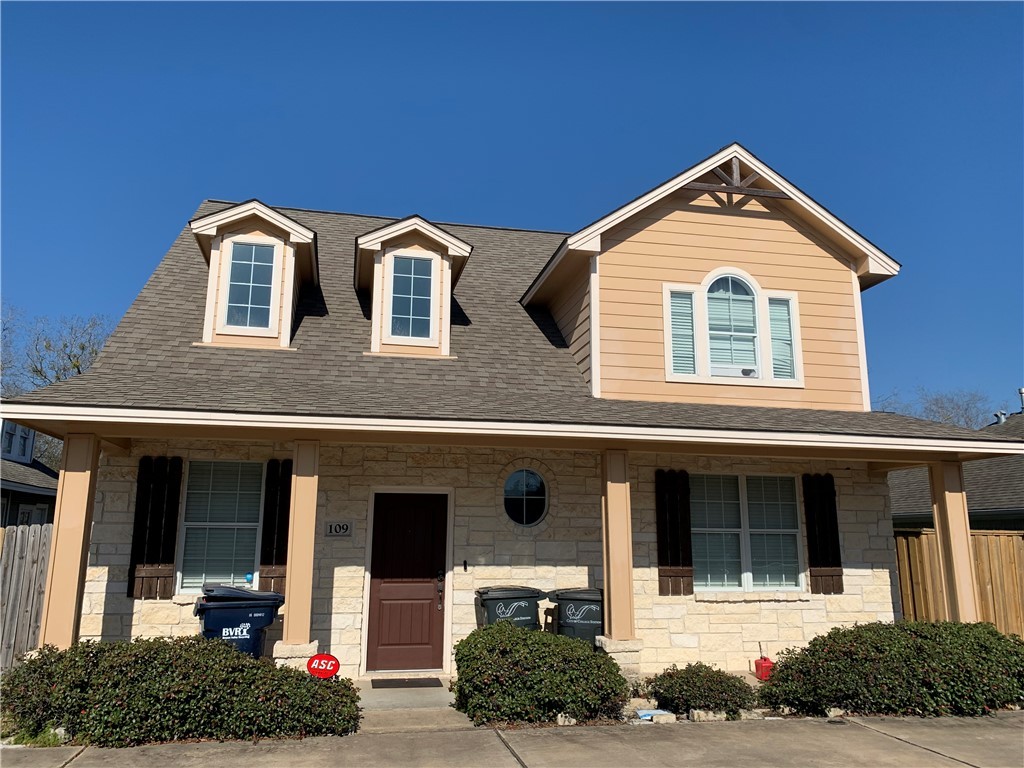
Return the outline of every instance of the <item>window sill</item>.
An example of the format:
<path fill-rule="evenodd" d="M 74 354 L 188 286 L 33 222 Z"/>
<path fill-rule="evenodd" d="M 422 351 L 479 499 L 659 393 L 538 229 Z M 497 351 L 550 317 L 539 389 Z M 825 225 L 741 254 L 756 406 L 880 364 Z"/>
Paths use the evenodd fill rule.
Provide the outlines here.
<path fill-rule="evenodd" d="M 666 383 L 680 383 L 726 385 L 784 388 L 793 389 L 804 389 L 805 385 L 802 379 L 782 379 L 692 375 L 678 374 L 666 372 Z"/>
<path fill-rule="evenodd" d="M 749 592 L 737 590 L 733 591 L 705 591 L 695 590 L 694 597 L 696 602 L 715 603 L 781 602 L 811 602 L 810 594 L 801 590 L 783 591 L 755 591 Z"/>

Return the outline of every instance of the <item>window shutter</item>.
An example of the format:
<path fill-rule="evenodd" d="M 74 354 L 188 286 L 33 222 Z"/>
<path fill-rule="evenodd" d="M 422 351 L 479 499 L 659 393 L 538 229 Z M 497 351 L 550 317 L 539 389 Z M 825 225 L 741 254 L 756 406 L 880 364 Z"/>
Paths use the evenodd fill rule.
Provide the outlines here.
<path fill-rule="evenodd" d="M 135 599 L 168 599 L 172 597 L 175 584 L 175 552 L 183 463 L 181 457 L 142 457 L 139 462 L 134 523 L 127 592 L 128 596 Z"/>
<path fill-rule="evenodd" d="M 271 590 L 284 594 L 285 587 L 292 467 L 292 459 L 281 460 L 271 459 L 267 465 L 265 485 L 260 564 L 260 589 Z"/>
<path fill-rule="evenodd" d="M 694 322 L 693 317 L 693 297 L 692 293 L 672 292 L 670 298 L 671 347 L 672 371 L 677 374 L 695 374 Z"/>
<path fill-rule="evenodd" d="M 687 471 L 657 470 L 655 476 L 659 590 L 659 595 L 693 595 L 693 564 L 691 534 L 689 479 Z"/>
<path fill-rule="evenodd" d="M 817 594 L 840 594 L 844 591 L 840 544 L 838 527 L 835 483 L 832 474 L 806 474 L 802 477 L 808 545 L 808 561 L 811 592 Z"/>
<path fill-rule="evenodd" d="M 790 301 L 786 299 L 777 299 L 771 298 L 769 302 L 769 315 L 773 372 L 773 378 L 778 379 L 795 379 L 795 373 L 794 352 Z"/>

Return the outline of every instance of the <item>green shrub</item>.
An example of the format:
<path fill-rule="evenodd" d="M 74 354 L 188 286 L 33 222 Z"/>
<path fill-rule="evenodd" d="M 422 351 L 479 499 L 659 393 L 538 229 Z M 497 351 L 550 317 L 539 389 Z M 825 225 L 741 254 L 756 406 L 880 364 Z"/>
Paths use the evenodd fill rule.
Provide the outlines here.
<path fill-rule="evenodd" d="M 1003 635 L 990 624 L 903 622 L 894 624 L 878 623 L 835 629 L 812 640 L 805 649 L 784 651 L 758 695 L 763 705 L 774 708 L 789 707 L 801 714 L 823 715 L 832 707 L 863 714 L 918 715 L 925 716 L 986 714 L 992 710 L 1024 702 L 1024 642 L 1019 637 Z"/>
<path fill-rule="evenodd" d="M 355 731 L 359 722 L 358 696 L 349 679 L 318 680 L 299 670 L 278 667 L 269 659 L 253 659 L 221 641 L 190 637 L 173 639 L 148 639 L 125 643 L 81 642 L 63 652 L 49 646 L 0 677 L 3 717 L 12 729 L 30 737 L 60 726 L 77 743 L 117 747 L 167 741 L 201 739 L 248 739 L 343 734 Z"/>
<path fill-rule="evenodd" d="M 596 652 L 582 640 L 516 627 L 507 621 L 498 623 L 474 631 L 454 647 L 458 678 L 450 684 L 455 696 L 454 708 L 465 713 L 477 724 L 500 722 L 545 722 L 555 720 L 561 712 L 582 721 L 603 718 L 620 718 L 629 688 L 615 661 L 605 654 Z"/>
<path fill-rule="evenodd" d="M 658 675 L 646 680 L 649 696 L 657 701 L 658 707 L 676 713 L 685 713 L 692 709 L 726 712 L 730 718 L 738 718 L 740 710 L 754 707 L 755 695 L 752 687 L 741 678 L 698 662 L 679 669 L 674 665 Z"/>

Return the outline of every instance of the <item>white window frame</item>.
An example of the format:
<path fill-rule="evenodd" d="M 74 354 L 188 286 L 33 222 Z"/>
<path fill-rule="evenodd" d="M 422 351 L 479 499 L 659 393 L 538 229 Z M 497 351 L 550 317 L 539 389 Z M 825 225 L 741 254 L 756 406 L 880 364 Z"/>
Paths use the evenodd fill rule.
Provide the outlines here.
<path fill-rule="evenodd" d="M 700 284 L 663 283 L 663 324 L 665 379 L 669 382 L 789 388 L 805 388 L 803 369 L 798 293 L 792 291 L 764 290 L 749 273 L 734 267 L 722 267 L 709 272 Z M 757 335 L 757 377 L 711 375 L 707 290 L 713 282 L 722 276 L 732 276 L 744 281 L 754 293 Z M 688 293 L 692 294 L 695 364 L 696 374 L 682 374 L 674 372 L 672 361 L 671 298 L 672 293 Z M 769 308 L 769 299 L 781 299 L 789 302 L 792 339 L 794 354 L 794 379 L 775 379 L 773 374 Z"/>
<path fill-rule="evenodd" d="M 442 308 L 438 304 L 440 296 L 439 287 L 442 280 L 442 268 L 441 257 L 439 253 L 403 247 L 398 247 L 386 250 L 384 258 L 382 333 L 382 342 L 389 345 L 439 347 L 439 316 Z M 398 336 L 392 335 L 392 314 L 394 267 L 396 257 L 400 257 L 427 260 L 431 262 L 430 327 L 430 334 L 428 338 Z"/>
<path fill-rule="evenodd" d="M 256 539 L 254 557 L 252 588 L 259 584 L 259 570 L 261 554 L 263 522 L 266 487 L 266 478 L 267 466 L 266 462 L 213 459 L 188 459 L 183 472 L 179 506 L 179 520 L 175 551 L 175 595 L 201 594 L 201 589 L 192 588 L 186 589 L 182 588 L 183 574 L 182 569 L 183 563 L 185 531 L 187 527 L 208 528 L 235 528 L 250 527 L 250 524 L 224 523 L 185 523 L 189 472 L 193 461 L 261 464 L 262 470 L 260 489 L 259 516 L 256 526 Z"/>
<path fill-rule="evenodd" d="M 282 266 L 284 255 L 284 243 L 282 239 L 264 235 L 237 233 L 229 233 L 222 238 L 220 244 L 220 273 L 218 290 L 219 294 L 216 329 L 216 334 L 276 338 L 280 332 L 280 315 Z M 268 328 L 229 325 L 227 321 L 230 275 L 233 258 L 233 247 L 235 243 L 274 246 L 274 254 L 271 293 L 270 320 Z"/>
<path fill-rule="evenodd" d="M 740 474 L 725 472 L 702 472 L 692 474 L 706 476 L 725 476 L 738 477 L 741 513 L 741 587 L 723 586 L 707 586 L 699 585 L 694 574 L 694 590 L 702 593 L 727 592 L 740 593 L 807 592 L 805 544 L 805 536 L 802 513 L 803 505 L 801 484 L 797 475 L 781 473 L 758 473 Z M 793 480 L 795 489 L 797 513 L 797 528 L 798 586 L 755 586 L 753 582 L 747 495 L 747 477 L 787 477 Z M 720 532 L 735 533 L 737 529 L 696 528 L 691 521 L 691 537 L 694 530 L 702 532 Z M 793 529 L 757 529 L 757 533 L 793 533 Z"/>

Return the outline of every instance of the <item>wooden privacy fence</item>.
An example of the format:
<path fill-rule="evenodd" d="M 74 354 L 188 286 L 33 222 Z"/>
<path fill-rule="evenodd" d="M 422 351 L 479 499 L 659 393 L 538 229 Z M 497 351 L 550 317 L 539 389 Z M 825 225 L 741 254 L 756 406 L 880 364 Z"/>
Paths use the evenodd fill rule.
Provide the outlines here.
<path fill-rule="evenodd" d="M 25 524 L 0 528 L 0 670 L 11 668 L 16 656 L 38 646 L 48 561 L 53 525 L 45 522 L 45 510 L 40 510 Z"/>
<path fill-rule="evenodd" d="M 974 531 L 971 536 L 977 595 L 981 620 L 992 623 L 1003 632 L 1024 636 L 1024 531 Z M 948 620 L 943 583 L 939 563 L 939 543 L 935 530 L 895 530 L 901 601 L 904 618 L 916 620 Z"/>

